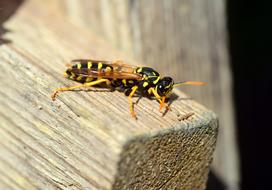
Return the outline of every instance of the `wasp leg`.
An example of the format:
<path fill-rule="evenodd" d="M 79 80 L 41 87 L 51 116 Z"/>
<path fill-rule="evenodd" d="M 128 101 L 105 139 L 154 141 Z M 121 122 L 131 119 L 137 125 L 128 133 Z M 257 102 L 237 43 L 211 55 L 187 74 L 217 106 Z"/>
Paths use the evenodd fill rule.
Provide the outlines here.
<path fill-rule="evenodd" d="M 54 101 L 59 93 L 61 92 L 74 90 L 76 89 L 83 88 L 81 87 L 85 88 L 99 84 L 104 82 L 108 85 L 112 84 L 111 83 L 108 79 L 98 79 L 100 80 L 90 82 L 75 86 L 69 87 L 59 88 L 55 90 L 51 96 L 52 100 Z"/>
<path fill-rule="evenodd" d="M 141 95 L 140 94 L 136 102 L 135 103 L 135 104 L 139 104 L 138 103 L 143 96 Z"/>
<path fill-rule="evenodd" d="M 132 98 L 138 88 L 138 86 L 133 86 L 131 89 L 131 91 L 128 97 L 129 99 L 130 110 L 132 117 L 136 118 L 136 115 L 134 111 Z"/>
<path fill-rule="evenodd" d="M 149 95 L 150 94 L 152 93 L 160 103 L 159 111 L 161 112 L 162 108 L 165 107 L 166 107 L 167 110 L 171 110 L 170 106 L 165 103 L 165 98 L 167 97 L 163 96 L 164 97 L 159 96 L 157 92 L 156 92 L 154 88 L 149 88 L 148 91 Z"/>

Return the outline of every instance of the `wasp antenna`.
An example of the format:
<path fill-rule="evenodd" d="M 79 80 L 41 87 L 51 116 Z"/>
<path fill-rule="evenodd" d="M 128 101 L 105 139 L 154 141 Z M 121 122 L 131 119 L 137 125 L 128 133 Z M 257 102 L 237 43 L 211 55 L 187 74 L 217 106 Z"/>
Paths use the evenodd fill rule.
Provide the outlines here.
<path fill-rule="evenodd" d="M 206 83 L 205 82 L 195 81 L 182 81 L 184 82 L 179 82 L 174 84 L 174 88 L 175 87 L 183 85 L 190 85 L 199 86 L 206 85 Z"/>

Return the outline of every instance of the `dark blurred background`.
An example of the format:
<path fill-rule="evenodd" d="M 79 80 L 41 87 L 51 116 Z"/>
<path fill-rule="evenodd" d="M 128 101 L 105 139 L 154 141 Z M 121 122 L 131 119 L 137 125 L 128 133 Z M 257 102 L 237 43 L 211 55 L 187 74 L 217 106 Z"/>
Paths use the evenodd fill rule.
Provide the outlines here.
<path fill-rule="evenodd" d="M 271 141 L 271 121 L 268 119 L 271 117 L 272 79 L 272 34 L 272 17 L 271 4 L 263 1 L 229 0 L 227 8 L 228 20 L 228 28 L 230 43 L 230 55 L 234 81 L 234 103 L 235 103 L 239 150 L 241 163 L 241 186 L 243 190 L 252 189 L 271 189 L 271 184 L 270 180 L 271 176 Z"/>

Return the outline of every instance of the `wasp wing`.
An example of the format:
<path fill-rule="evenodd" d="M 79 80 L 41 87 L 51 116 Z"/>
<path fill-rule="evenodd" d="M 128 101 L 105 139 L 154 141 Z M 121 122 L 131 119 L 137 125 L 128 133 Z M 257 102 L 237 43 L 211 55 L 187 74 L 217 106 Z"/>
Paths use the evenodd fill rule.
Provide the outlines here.
<path fill-rule="evenodd" d="M 120 71 L 106 71 L 105 69 L 99 70 L 101 71 L 96 70 L 84 69 L 71 69 L 71 71 L 75 74 L 79 76 L 90 77 L 97 78 L 99 77 L 113 79 L 128 79 L 141 80 L 142 76 L 138 74 L 128 72 Z"/>
<path fill-rule="evenodd" d="M 134 66 L 134 65 L 127 64 L 123 61 L 122 60 L 112 61 L 100 60 L 84 59 L 76 59 L 71 61 L 72 63 L 72 65 L 81 64 L 86 64 L 91 63 L 95 64 L 102 63 L 103 65 L 107 65 L 113 67 L 113 70 L 116 71 L 122 71 L 130 73 L 131 72 L 132 74 L 137 67 L 138 69 L 138 66 Z M 95 68 L 91 68 L 94 70 L 95 70 Z"/>
<path fill-rule="evenodd" d="M 98 78 L 98 77 L 114 79 L 126 79 L 141 80 L 142 76 L 141 75 L 134 72 L 137 67 L 132 65 L 126 64 L 122 61 L 108 61 L 84 59 L 79 59 L 71 61 L 74 64 L 78 64 L 85 65 L 89 63 L 96 64 L 102 63 L 103 67 L 99 70 L 98 67 L 86 68 L 86 67 L 78 69 L 77 67 L 72 67 L 70 68 L 73 73 L 79 76 L 89 77 Z"/>

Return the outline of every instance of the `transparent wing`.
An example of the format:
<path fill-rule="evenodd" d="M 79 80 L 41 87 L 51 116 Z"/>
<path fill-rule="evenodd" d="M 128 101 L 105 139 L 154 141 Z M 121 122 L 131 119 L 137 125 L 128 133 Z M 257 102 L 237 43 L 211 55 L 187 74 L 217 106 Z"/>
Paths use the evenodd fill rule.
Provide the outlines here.
<path fill-rule="evenodd" d="M 137 67 L 132 65 L 126 64 L 122 61 L 110 61 L 83 59 L 72 60 L 72 64 L 76 64 L 87 65 L 89 61 L 93 64 L 97 64 L 102 63 L 104 67 L 100 69 L 96 68 L 91 68 L 81 67 L 80 69 L 76 67 L 72 67 L 70 68 L 72 72 L 79 76 L 89 77 L 93 77 L 95 78 L 99 77 L 115 79 L 128 79 L 141 80 L 142 78 L 143 77 L 139 74 L 135 73 L 134 72 Z"/>

